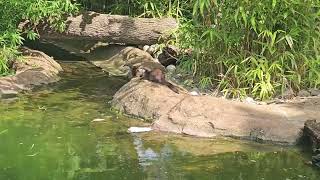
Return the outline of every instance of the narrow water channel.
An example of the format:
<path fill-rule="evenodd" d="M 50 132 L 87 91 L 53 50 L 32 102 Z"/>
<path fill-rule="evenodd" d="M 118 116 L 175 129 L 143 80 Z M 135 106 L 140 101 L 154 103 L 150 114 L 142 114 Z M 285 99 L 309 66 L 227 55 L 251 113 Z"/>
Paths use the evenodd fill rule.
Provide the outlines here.
<path fill-rule="evenodd" d="M 121 115 L 111 110 L 108 102 L 116 91 L 127 81 L 117 77 L 110 77 L 105 73 L 85 62 L 63 62 L 65 71 L 62 75 L 63 79 L 59 82 L 19 95 L 18 99 L 1 101 L 0 108 L 0 180 L 56 180 L 73 179 L 78 180 L 149 179 L 186 179 L 203 180 L 208 179 L 231 180 L 268 180 L 319 179 L 320 171 L 305 164 L 308 159 L 299 148 L 265 145 L 243 141 L 224 139 L 215 140 L 195 138 L 163 133 L 130 134 L 126 132 L 128 127 L 145 124 L 140 120 L 135 120 Z M 104 119 L 104 121 L 91 122 L 95 119 Z"/>

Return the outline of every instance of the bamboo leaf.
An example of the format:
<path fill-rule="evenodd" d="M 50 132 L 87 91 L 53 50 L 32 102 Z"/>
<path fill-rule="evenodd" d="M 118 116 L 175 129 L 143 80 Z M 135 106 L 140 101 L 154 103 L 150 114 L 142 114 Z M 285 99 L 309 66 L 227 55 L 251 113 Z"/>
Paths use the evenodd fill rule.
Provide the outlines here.
<path fill-rule="evenodd" d="M 277 0 L 272 0 L 272 8 L 274 9 L 277 3 Z"/>

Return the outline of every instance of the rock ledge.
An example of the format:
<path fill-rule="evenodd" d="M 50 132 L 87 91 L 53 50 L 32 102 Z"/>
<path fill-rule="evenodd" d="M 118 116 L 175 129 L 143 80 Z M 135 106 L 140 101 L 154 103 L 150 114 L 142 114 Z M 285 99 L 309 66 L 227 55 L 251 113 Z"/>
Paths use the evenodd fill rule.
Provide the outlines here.
<path fill-rule="evenodd" d="M 50 57 L 42 52 L 25 48 L 23 48 L 23 61 L 18 61 L 14 62 L 13 67 L 16 71 L 15 75 L 11 76 L 4 77 L 0 77 L 0 98 L 11 98 L 17 95 L 20 91 L 32 89 L 31 88 L 38 85 L 51 83 L 60 80 L 58 73 L 62 70 L 61 66 Z"/>
<path fill-rule="evenodd" d="M 300 137 L 305 121 L 309 119 L 316 119 L 320 118 L 320 112 L 317 110 L 320 109 L 320 98 L 310 99 L 296 103 L 267 105 L 256 105 L 243 103 L 209 96 L 193 96 L 186 94 L 177 94 L 173 92 L 165 86 L 149 82 L 144 80 L 133 79 L 121 88 L 113 97 L 112 104 L 115 108 L 127 114 L 147 119 L 153 119 L 153 129 L 204 137 L 225 136 L 250 139 L 260 141 L 269 141 L 284 144 L 295 144 Z"/>

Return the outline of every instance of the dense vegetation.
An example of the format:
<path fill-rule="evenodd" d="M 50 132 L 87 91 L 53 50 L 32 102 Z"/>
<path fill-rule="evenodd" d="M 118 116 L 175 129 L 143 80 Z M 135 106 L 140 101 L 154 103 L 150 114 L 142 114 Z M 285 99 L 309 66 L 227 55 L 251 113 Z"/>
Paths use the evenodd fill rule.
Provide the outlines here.
<path fill-rule="evenodd" d="M 242 97 L 249 94 L 260 99 L 266 99 L 278 94 L 282 94 L 292 90 L 296 92 L 303 88 L 320 88 L 320 11 L 320 2 L 316 0 L 250 0 L 240 0 L 236 1 L 230 0 L 187 0 L 183 1 L 173 0 L 149 1 L 151 0 L 126 1 L 116 0 L 110 1 L 79 0 L 86 8 L 116 14 L 126 14 L 134 16 L 155 17 L 169 16 L 177 18 L 182 25 L 176 34 L 176 44 L 183 48 L 193 50 L 192 57 L 185 56 L 181 63 L 181 67 L 188 72 L 192 72 L 197 83 L 202 87 L 216 88 L 229 96 Z"/>
<path fill-rule="evenodd" d="M 196 83 L 201 87 L 215 89 L 222 91 L 228 96 L 239 97 L 250 95 L 260 99 L 265 99 L 291 91 L 296 92 L 303 88 L 320 88 L 320 0 L 240 0 L 236 1 L 230 0 L 159 0 L 155 1 L 149 0 L 76 0 L 84 9 L 107 13 L 146 17 L 159 17 L 168 16 L 176 18 L 181 25 L 178 31 L 174 33 L 174 40 L 166 43 L 173 43 L 184 49 L 192 49 L 192 55 L 186 55 L 181 57 L 180 67 L 186 72 L 192 74 Z M 67 0 L 43 0 L 39 1 L 31 0 L 2 0 L 0 4 L 4 10 L 0 12 L 0 42 L 1 46 L 0 55 L 0 73 L 7 72 L 6 62 L 20 44 L 22 33 L 26 33 L 28 38 L 35 38 L 36 34 L 31 31 L 19 32 L 16 25 L 23 19 L 29 19 L 35 23 L 44 18 L 48 17 L 53 26 L 63 31 L 63 23 L 61 14 L 66 14 L 75 11 L 76 7 Z"/>
<path fill-rule="evenodd" d="M 37 38 L 38 36 L 34 25 L 42 21 L 47 21 L 50 25 L 58 30 L 63 31 L 64 29 L 64 15 L 72 13 L 77 11 L 77 6 L 73 5 L 70 0 L 0 0 L 0 5 L 1 9 L 0 14 L 0 76 L 5 75 L 11 73 L 8 66 L 10 61 L 16 58 L 19 53 L 18 50 L 19 46 L 22 45 L 24 38 L 33 39 Z M 29 29 L 22 30 L 18 28 L 20 22 L 24 20 L 29 20 L 31 25 Z"/>
<path fill-rule="evenodd" d="M 261 99 L 265 99 L 277 94 L 284 93 L 284 91 L 292 90 L 297 91 L 301 88 L 311 88 L 320 87 L 320 30 L 320 1 L 316 0 L 249 0 L 240 0 L 236 1 L 228 0 L 212 3 L 209 1 L 199 0 L 194 4 L 193 15 L 193 20 L 187 21 L 182 27 L 180 43 L 185 47 L 192 47 L 195 51 L 195 58 L 184 61 L 185 63 L 194 74 L 200 78 L 200 84 L 205 85 L 217 84 L 219 89 L 232 96 L 241 96 L 249 93 Z"/>

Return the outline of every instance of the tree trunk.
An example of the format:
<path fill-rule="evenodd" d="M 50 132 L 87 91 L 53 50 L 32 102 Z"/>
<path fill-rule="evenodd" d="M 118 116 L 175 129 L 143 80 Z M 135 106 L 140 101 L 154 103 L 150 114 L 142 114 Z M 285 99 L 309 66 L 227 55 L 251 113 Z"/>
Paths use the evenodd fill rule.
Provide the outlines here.
<path fill-rule="evenodd" d="M 113 43 L 120 43 L 137 45 L 154 44 L 157 42 L 160 37 L 168 38 L 168 34 L 178 26 L 176 21 L 172 18 L 157 19 L 153 18 L 134 18 L 126 16 L 115 15 L 101 14 L 93 12 L 85 12 L 75 17 L 68 17 L 66 23 L 66 31 L 62 33 L 59 33 L 50 28 L 46 25 L 40 25 L 37 27 L 40 34 L 40 38 L 45 39 L 66 39 L 89 40 L 96 40 Z M 20 27 L 25 28 L 28 24 L 23 22 Z"/>

